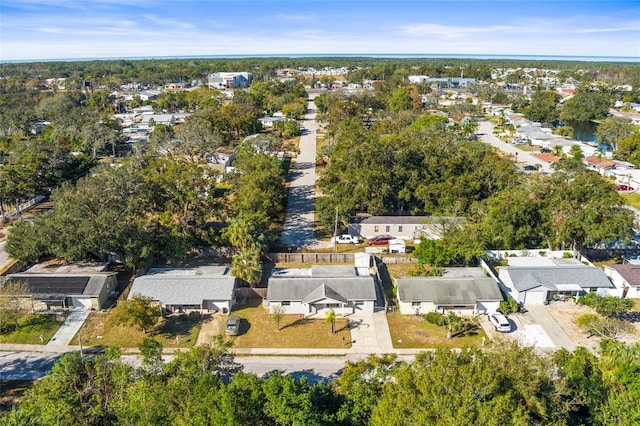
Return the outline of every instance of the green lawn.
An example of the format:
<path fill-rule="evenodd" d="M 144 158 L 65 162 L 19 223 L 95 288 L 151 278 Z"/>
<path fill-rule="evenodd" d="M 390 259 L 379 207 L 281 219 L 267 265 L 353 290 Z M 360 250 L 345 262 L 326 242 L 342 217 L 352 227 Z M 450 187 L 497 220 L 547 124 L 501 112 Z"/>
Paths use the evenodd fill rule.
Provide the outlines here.
<path fill-rule="evenodd" d="M 450 348 L 479 347 L 482 342 L 482 337 L 487 337 L 483 329 L 479 326 L 473 330 L 452 338 L 447 338 L 445 328 L 431 324 L 424 320 L 422 316 L 410 315 L 403 315 L 399 313 L 388 313 L 387 318 L 394 348 L 404 349 L 415 348 Z"/>
<path fill-rule="evenodd" d="M 157 340 L 166 348 L 179 348 L 192 347 L 196 342 L 201 326 L 201 320 L 189 320 L 186 315 L 173 315 L 162 318 L 156 326 L 145 334 L 137 328 L 117 323 L 108 313 L 92 312 L 80 331 L 82 346 L 116 346 L 122 348 L 136 348 L 145 337 L 151 337 Z M 78 335 L 76 335 L 70 344 L 78 345 Z"/>
<path fill-rule="evenodd" d="M 35 314 L 22 317 L 19 321 L 19 325 L 18 329 L 5 333 L 0 333 L 0 343 L 31 344 L 46 344 L 60 327 L 61 323 L 56 320 L 55 315 L 51 314 Z M 42 341 L 40 338 L 42 335 Z"/>
<path fill-rule="evenodd" d="M 231 315 L 243 318 L 239 336 L 227 337 L 234 341 L 234 347 L 240 348 L 351 348 L 351 336 L 348 326 L 348 319 L 337 317 L 334 336 L 330 334 L 330 327 L 323 318 L 315 319 L 306 319 L 301 315 L 285 315 L 280 325 L 281 329 L 277 330 L 276 325 L 266 309 L 257 301 L 253 301 L 246 306 L 232 311 Z"/>
<path fill-rule="evenodd" d="M 631 193 L 621 193 L 622 196 L 625 200 L 627 204 L 635 208 L 640 209 L 640 193 L 633 192 Z"/>

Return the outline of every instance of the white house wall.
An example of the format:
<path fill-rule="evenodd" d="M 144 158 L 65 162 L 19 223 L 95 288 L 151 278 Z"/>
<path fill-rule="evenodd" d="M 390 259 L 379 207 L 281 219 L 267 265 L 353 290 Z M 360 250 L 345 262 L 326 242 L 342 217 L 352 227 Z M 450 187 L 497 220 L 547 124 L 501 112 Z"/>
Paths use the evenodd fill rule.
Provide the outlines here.
<path fill-rule="evenodd" d="M 542 287 L 538 287 L 538 288 L 526 291 L 527 292 L 522 292 L 522 300 L 517 302 L 521 302 L 525 304 L 536 305 L 543 305 L 547 299 L 548 289 Z"/>
<path fill-rule="evenodd" d="M 399 308 L 401 314 L 410 315 L 416 315 L 416 309 L 419 310 L 418 314 L 422 315 L 427 313 L 436 311 L 435 305 L 430 301 L 425 301 L 421 302 L 420 306 L 418 307 L 413 306 L 412 302 L 405 302 L 399 301 Z"/>
<path fill-rule="evenodd" d="M 640 297 L 638 293 L 637 288 L 629 286 L 625 279 L 614 269 L 605 266 L 604 271 L 605 275 L 609 278 L 615 287 L 616 288 L 611 289 L 607 289 L 607 295 L 618 297 L 623 297 L 624 291 L 626 286 L 628 289 L 625 298 L 636 298 Z"/>
<path fill-rule="evenodd" d="M 203 303 L 203 310 L 212 312 L 223 311 L 229 312 L 231 308 L 231 304 L 229 301 L 211 300 L 205 300 Z"/>
<path fill-rule="evenodd" d="M 498 309 L 500 301 L 485 301 L 483 302 L 477 302 L 476 307 L 476 314 L 488 314 L 495 313 Z"/>
<path fill-rule="evenodd" d="M 288 305 L 282 305 L 281 302 L 271 302 L 267 301 L 263 304 L 272 314 L 274 307 L 284 306 L 285 310 L 285 314 L 296 314 L 309 315 L 313 314 L 323 316 L 330 308 L 323 308 L 317 309 L 313 308 L 313 305 L 304 304 L 300 302 L 292 302 Z M 362 304 L 357 305 L 352 302 L 347 303 L 344 308 L 341 306 L 333 308 L 334 312 L 339 315 L 347 315 L 355 313 L 374 313 L 375 306 L 373 301 L 363 301 Z M 321 302 L 318 306 L 322 306 Z"/>

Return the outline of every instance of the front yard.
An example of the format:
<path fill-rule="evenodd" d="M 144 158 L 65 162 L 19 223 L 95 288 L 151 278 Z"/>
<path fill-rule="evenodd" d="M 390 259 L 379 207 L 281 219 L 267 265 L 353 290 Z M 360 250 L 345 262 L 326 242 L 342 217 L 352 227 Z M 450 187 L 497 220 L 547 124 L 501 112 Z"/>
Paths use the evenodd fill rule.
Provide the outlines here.
<path fill-rule="evenodd" d="M 118 323 L 108 313 L 98 312 L 92 312 L 79 332 L 81 341 L 83 346 L 100 346 L 104 347 L 115 346 L 122 348 L 136 348 L 146 336 L 156 339 L 166 348 L 184 348 L 194 346 L 200 330 L 201 324 L 201 319 L 191 319 L 186 315 L 173 315 L 161 318 L 155 327 L 145 334 L 138 328 Z M 73 345 L 79 345 L 77 333 L 71 343 Z"/>
<path fill-rule="evenodd" d="M 323 318 L 313 319 L 306 319 L 301 315 L 285 315 L 280 324 L 280 331 L 278 331 L 275 323 L 267 311 L 257 299 L 251 299 L 248 304 L 232 311 L 230 315 L 239 317 L 243 319 L 238 336 L 228 337 L 233 340 L 235 348 L 334 348 L 345 349 L 351 347 L 351 336 L 348 325 L 348 320 L 337 316 L 335 326 L 336 334 L 330 335 L 330 326 Z"/>
<path fill-rule="evenodd" d="M 640 193 L 634 192 L 630 192 L 632 193 L 622 193 L 620 194 L 626 202 L 626 204 L 627 204 L 635 208 L 640 209 Z"/>
<path fill-rule="evenodd" d="M 29 344 L 46 344 L 56 332 L 62 323 L 56 320 L 55 314 L 34 314 L 22 317 L 19 321 L 19 325 L 17 329 L 0 333 L 0 343 Z"/>
<path fill-rule="evenodd" d="M 480 347 L 484 336 L 487 342 L 485 331 L 478 325 L 475 329 L 468 331 L 461 335 L 451 338 L 447 338 L 445 328 L 431 324 L 424 320 L 422 316 L 412 315 L 405 315 L 398 313 L 389 313 L 387 316 L 393 347 L 399 349 L 422 348 L 452 348 L 475 347 Z"/>

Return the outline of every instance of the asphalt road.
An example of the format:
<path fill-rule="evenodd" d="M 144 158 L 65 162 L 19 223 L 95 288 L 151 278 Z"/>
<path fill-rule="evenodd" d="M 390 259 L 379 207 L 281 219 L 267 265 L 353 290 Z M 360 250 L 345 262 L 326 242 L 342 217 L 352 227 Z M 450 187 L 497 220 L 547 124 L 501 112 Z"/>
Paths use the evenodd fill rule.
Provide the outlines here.
<path fill-rule="evenodd" d="M 314 224 L 316 177 L 315 163 L 316 159 L 316 139 L 317 135 L 316 108 L 313 100 L 317 94 L 311 92 L 309 99 L 305 116 L 303 122 L 303 133 L 300 138 L 299 153 L 293 165 L 288 196 L 288 203 L 286 211 L 286 218 L 281 236 L 282 242 L 287 245 L 298 247 L 317 248 L 325 246 L 330 247 L 331 243 L 324 243 L 317 240 L 314 234 Z"/>
<path fill-rule="evenodd" d="M 0 380 L 37 380 L 43 378 L 46 373 L 50 370 L 53 365 L 62 355 L 58 353 L 36 352 L 0 352 Z"/>
<path fill-rule="evenodd" d="M 487 120 L 478 121 L 479 125 L 476 133 L 483 142 L 488 143 L 505 153 L 515 158 L 516 154 L 518 163 L 522 163 L 534 165 L 538 163 L 541 167 L 539 171 L 545 173 L 551 174 L 553 171 L 548 163 L 539 159 L 530 153 L 519 149 L 514 145 L 503 141 L 493 135 L 494 124 Z"/>
<path fill-rule="evenodd" d="M 235 360 L 244 366 L 243 372 L 255 374 L 260 377 L 265 377 L 269 372 L 276 371 L 298 378 L 305 376 L 310 383 L 314 383 L 324 380 L 334 380 L 338 378 L 347 360 L 355 361 L 366 357 L 363 356 L 335 357 L 270 356 L 237 356 Z M 40 380 L 50 370 L 56 360 L 60 358 L 63 354 L 35 352 L 0 352 L 0 380 Z M 136 356 L 128 355 L 123 357 L 124 362 L 134 365 L 139 365 L 139 360 Z M 414 356 L 399 356 L 398 359 L 405 362 L 410 362 L 414 361 Z M 171 355 L 162 357 L 165 361 L 169 361 L 174 357 Z"/>

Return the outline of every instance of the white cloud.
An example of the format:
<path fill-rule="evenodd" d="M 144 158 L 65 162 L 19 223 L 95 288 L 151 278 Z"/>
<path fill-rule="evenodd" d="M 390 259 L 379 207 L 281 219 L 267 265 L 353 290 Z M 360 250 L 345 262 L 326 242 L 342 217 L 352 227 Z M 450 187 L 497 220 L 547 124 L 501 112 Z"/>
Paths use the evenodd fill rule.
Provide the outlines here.
<path fill-rule="evenodd" d="M 285 21 L 296 21 L 305 22 L 312 21 L 316 19 L 316 15 L 314 14 L 278 14 L 273 16 L 273 18 Z"/>
<path fill-rule="evenodd" d="M 411 37 L 418 37 L 435 36 L 445 38 L 450 38 L 461 37 L 474 34 L 485 33 L 506 32 L 515 30 L 517 27 L 509 26 L 496 26 L 498 25 L 484 27 L 462 26 L 453 26 L 430 23 L 424 24 L 415 24 L 396 27 L 400 33 Z"/>
<path fill-rule="evenodd" d="M 167 30 L 171 30 L 172 28 L 189 29 L 195 28 L 193 24 L 176 20 L 175 19 L 163 18 L 153 15 L 144 15 L 145 19 L 154 24 L 165 27 Z"/>

